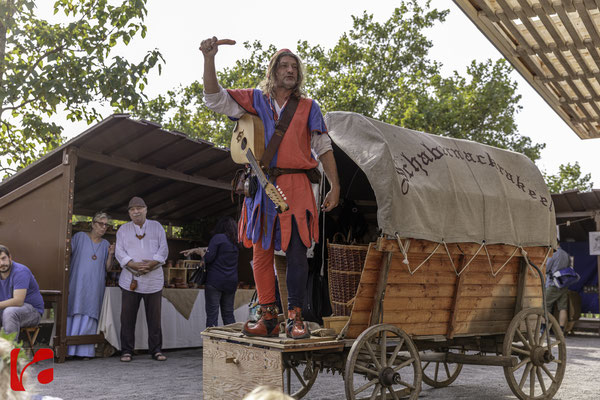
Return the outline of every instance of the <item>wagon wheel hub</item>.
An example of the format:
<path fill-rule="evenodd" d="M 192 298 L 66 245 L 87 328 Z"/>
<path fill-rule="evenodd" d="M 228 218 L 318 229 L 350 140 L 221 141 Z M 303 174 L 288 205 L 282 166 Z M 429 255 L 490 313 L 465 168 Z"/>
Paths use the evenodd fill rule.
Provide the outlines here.
<path fill-rule="evenodd" d="M 531 362 L 536 366 L 541 366 L 544 364 L 551 362 L 554 358 L 550 352 L 545 348 L 541 346 L 534 346 L 531 351 Z"/>
<path fill-rule="evenodd" d="M 385 367 L 387 368 L 382 369 L 379 374 L 379 379 L 382 385 L 389 387 L 396 383 L 397 383 L 402 380 L 401 379 L 400 374 L 396 372 L 390 367 Z"/>

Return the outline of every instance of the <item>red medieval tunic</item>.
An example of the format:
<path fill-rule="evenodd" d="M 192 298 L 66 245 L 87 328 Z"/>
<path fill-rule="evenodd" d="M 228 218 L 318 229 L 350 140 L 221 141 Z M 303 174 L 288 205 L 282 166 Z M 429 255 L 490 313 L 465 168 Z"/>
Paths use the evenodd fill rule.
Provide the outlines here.
<path fill-rule="evenodd" d="M 281 174 L 274 183 L 279 186 L 287 198 L 289 209 L 281 214 L 277 213 L 274 203 L 270 200 L 260 186 L 254 197 L 245 199 L 239 224 L 239 236 L 246 247 L 250 247 L 262 238 L 262 246 L 266 251 L 273 243 L 275 250 L 286 250 L 289 242 L 292 230 L 292 218 L 296 219 L 299 235 L 304 245 L 310 248 L 312 240 L 318 241 L 319 235 L 317 209 L 311 185 L 305 173 Z M 318 165 L 311 152 L 311 135 L 314 131 L 319 134 L 328 132 L 318 104 L 312 99 L 302 98 L 279 147 L 269 167 L 301 169 L 311 169 Z M 265 130 L 265 147 L 275 133 L 275 123 L 279 117 L 276 112 L 271 99 L 258 89 L 227 90 L 237 103 L 248 112 L 261 117 Z"/>

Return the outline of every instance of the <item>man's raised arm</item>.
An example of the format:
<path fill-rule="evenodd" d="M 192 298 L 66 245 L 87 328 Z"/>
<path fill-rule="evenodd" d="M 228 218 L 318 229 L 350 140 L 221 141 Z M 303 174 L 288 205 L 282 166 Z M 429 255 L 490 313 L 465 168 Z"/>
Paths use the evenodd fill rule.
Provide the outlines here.
<path fill-rule="evenodd" d="M 218 46 L 224 44 L 231 45 L 235 44 L 235 41 L 227 39 L 216 40 L 218 39 L 213 36 L 212 38 L 201 41 L 200 49 L 204 56 L 204 72 L 203 76 L 204 92 L 207 94 L 213 94 L 219 92 L 220 89 L 216 73 L 215 62 L 215 56 L 218 51 Z"/>

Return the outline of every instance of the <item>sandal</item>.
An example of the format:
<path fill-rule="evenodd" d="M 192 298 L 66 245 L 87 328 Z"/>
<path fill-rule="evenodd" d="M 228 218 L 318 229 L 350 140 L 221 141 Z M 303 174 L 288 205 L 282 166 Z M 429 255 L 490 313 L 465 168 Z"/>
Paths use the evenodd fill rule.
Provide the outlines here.
<path fill-rule="evenodd" d="M 164 361 L 168 358 L 166 356 L 159 352 L 156 353 L 152 355 L 152 359 L 159 361 Z"/>
<path fill-rule="evenodd" d="M 120 361 L 123 362 L 130 362 L 132 359 L 132 355 L 127 353 L 122 355 L 121 354 Z"/>

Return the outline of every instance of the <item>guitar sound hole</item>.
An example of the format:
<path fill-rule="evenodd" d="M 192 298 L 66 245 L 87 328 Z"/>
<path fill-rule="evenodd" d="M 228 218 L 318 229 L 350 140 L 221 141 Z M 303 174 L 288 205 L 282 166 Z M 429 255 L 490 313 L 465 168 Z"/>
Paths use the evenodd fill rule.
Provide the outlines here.
<path fill-rule="evenodd" d="M 247 139 L 245 138 L 243 138 L 241 142 L 241 149 L 244 150 L 246 149 L 247 145 Z"/>

